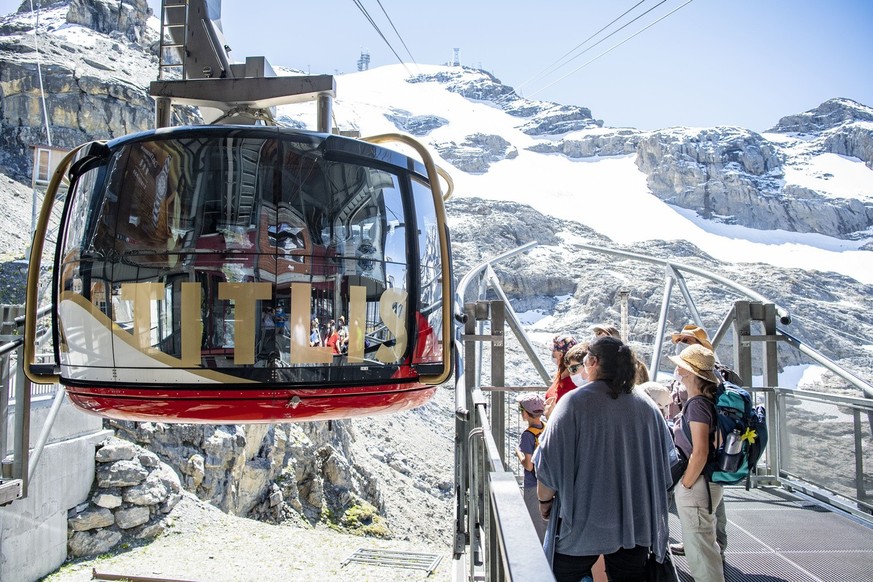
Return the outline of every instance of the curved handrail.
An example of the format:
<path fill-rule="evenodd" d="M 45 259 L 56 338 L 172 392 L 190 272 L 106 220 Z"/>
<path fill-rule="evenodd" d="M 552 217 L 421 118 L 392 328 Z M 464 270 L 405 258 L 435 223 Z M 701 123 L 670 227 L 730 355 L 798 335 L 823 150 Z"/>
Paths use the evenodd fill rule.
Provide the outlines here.
<path fill-rule="evenodd" d="M 457 302 L 459 306 L 463 303 L 463 298 L 466 292 L 466 288 L 476 275 L 487 268 L 490 265 L 501 261 L 526 251 L 539 244 L 537 241 L 532 241 L 521 246 L 486 260 L 471 268 L 465 276 L 461 280 L 457 288 L 456 293 Z"/>
<path fill-rule="evenodd" d="M 24 357 L 23 371 L 30 381 L 39 384 L 55 384 L 60 382 L 60 376 L 56 374 L 42 374 L 30 370 L 35 358 L 36 346 L 35 340 L 36 335 L 37 309 L 39 278 L 46 234 L 57 191 L 71 162 L 83 148 L 90 146 L 92 142 L 88 142 L 73 149 L 62 158 L 57 167 L 47 188 L 37 223 L 33 235 L 27 279 L 26 298 L 25 302 Z"/>
<path fill-rule="evenodd" d="M 443 195 L 439 180 L 440 175 L 449 176 L 445 171 L 441 174 L 428 150 L 419 142 L 410 136 L 397 133 L 388 133 L 362 138 L 365 141 L 376 144 L 388 142 L 397 142 L 406 144 L 416 150 L 421 157 L 427 172 L 436 211 L 437 226 L 440 245 L 440 255 L 443 268 L 442 287 L 442 295 L 444 299 L 442 308 L 443 321 L 442 330 L 442 343 L 444 351 L 453 349 L 453 332 L 451 303 L 444 298 L 452 297 L 452 281 L 445 271 L 450 264 L 448 233 L 444 202 L 450 197 L 454 187 L 453 181 L 449 178 L 447 180 L 449 191 Z M 424 384 L 435 385 L 442 384 L 451 376 L 452 366 L 452 355 L 444 353 L 443 364 L 443 371 L 435 375 L 421 375 L 420 379 Z"/>
<path fill-rule="evenodd" d="M 873 385 L 869 384 L 841 367 L 822 354 L 805 344 L 801 340 L 777 327 L 777 333 L 785 337 L 787 342 L 793 347 L 802 353 L 808 356 L 843 379 L 849 382 L 861 390 L 867 398 L 873 398 Z"/>
<path fill-rule="evenodd" d="M 450 199 L 454 191 L 454 182 L 449 173 L 441 167 L 436 165 L 429 151 L 417 140 L 411 136 L 399 133 L 387 133 L 360 138 L 364 141 L 371 143 L 378 144 L 388 142 L 401 142 L 414 148 L 421 157 L 428 173 L 428 178 L 433 186 L 437 188 L 444 202 Z M 441 177 L 446 181 L 447 186 L 447 190 L 443 193 L 438 179 L 435 179 L 435 175 Z"/>
<path fill-rule="evenodd" d="M 676 262 L 646 255 L 613 249 L 582 243 L 576 243 L 576 246 L 605 254 L 635 259 L 667 267 L 668 266 L 704 277 L 730 288 L 752 300 L 767 303 L 773 303 L 780 318 L 781 323 L 786 324 L 791 323 L 791 316 L 788 310 L 771 301 L 756 291 L 707 270 Z"/>

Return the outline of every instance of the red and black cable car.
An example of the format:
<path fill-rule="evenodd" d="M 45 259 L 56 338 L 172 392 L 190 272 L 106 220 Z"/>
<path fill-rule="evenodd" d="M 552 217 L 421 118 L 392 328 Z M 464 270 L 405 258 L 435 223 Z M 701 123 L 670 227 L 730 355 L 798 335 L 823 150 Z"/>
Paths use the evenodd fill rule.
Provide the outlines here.
<path fill-rule="evenodd" d="M 141 421 L 229 423 L 323 420 L 392 412 L 423 404 L 451 374 L 453 334 L 451 328 L 452 275 L 439 171 L 422 147 L 406 136 L 382 136 L 372 141 L 400 140 L 417 149 L 424 163 L 370 141 L 275 127 L 218 125 L 158 129 L 81 147 L 60 167 L 48 191 L 34 239 L 28 285 L 27 335 L 35 337 L 39 265 L 49 218 L 56 203 L 63 206 L 51 290 L 55 363 L 34 364 L 34 341 L 27 342 L 28 375 L 34 382 L 62 382 L 75 406 L 107 417 Z M 346 322 L 336 347 L 322 345 L 328 321 Z M 62 199 L 56 195 L 57 186 L 68 166 L 69 191 Z"/>

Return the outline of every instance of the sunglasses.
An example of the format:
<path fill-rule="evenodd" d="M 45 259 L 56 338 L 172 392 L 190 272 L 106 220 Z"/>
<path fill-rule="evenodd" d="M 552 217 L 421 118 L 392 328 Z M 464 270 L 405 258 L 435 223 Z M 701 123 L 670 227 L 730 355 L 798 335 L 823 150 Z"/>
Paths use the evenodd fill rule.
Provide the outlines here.
<path fill-rule="evenodd" d="M 575 375 L 583 366 L 582 362 L 577 364 L 575 364 L 568 366 L 568 371 L 569 371 L 571 375 Z"/>

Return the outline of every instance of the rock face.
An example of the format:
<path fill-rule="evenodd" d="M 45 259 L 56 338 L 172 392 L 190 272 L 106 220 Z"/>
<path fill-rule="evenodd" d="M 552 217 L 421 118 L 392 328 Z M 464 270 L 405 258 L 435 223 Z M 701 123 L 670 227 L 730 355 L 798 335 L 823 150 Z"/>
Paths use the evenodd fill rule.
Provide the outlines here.
<path fill-rule="evenodd" d="M 819 140 L 821 151 L 859 158 L 864 161 L 869 168 L 873 169 L 873 108 L 864 105 L 848 99 L 832 99 L 823 103 L 818 107 L 800 114 L 783 117 L 776 126 L 768 131 L 775 133 L 789 133 L 822 135 Z"/>
<path fill-rule="evenodd" d="M 808 188 L 790 184 L 782 185 L 785 172 L 782 152 L 776 145 L 753 132 L 736 128 L 717 128 L 700 130 L 663 130 L 650 133 L 639 141 L 636 164 L 647 176 L 648 186 L 655 195 L 669 203 L 698 212 L 702 217 L 764 230 L 779 229 L 839 236 L 846 236 L 869 228 L 873 222 L 873 204 L 852 198 L 846 199 L 823 195 Z"/>
<path fill-rule="evenodd" d="M 433 144 L 440 155 L 458 169 L 473 174 L 485 173 L 492 163 L 506 159 L 513 159 L 519 155 L 517 149 L 501 136 L 478 133 L 467 137 L 463 143 L 459 144 L 452 142 Z"/>
<path fill-rule="evenodd" d="M 448 120 L 435 115 L 414 115 L 407 111 L 394 109 L 391 113 L 386 113 L 385 117 L 390 121 L 401 131 L 409 133 L 415 136 L 423 136 L 438 128 L 448 124 Z"/>
<path fill-rule="evenodd" d="M 531 151 L 539 153 L 557 153 L 572 159 L 606 156 L 628 155 L 637 153 L 639 143 L 643 134 L 637 130 L 629 129 L 619 129 L 612 131 L 603 130 L 581 137 L 566 138 L 556 142 L 542 142 L 528 148 Z"/>
<path fill-rule="evenodd" d="M 366 503 L 380 511 L 383 505 L 380 491 L 368 470 L 355 462 L 351 447 L 353 436 L 348 421 L 284 425 L 189 425 L 149 423 L 118 423 L 117 429 L 120 435 L 149 449 L 178 472 L 184 488 L 203 500 L 229 513 L 276 522 L 291 520 L 312 523 L 322 520 L 325 515 L 341 516 L 352 507 Z M 136 490 L 126 495 L 144 497 L 149 492 Z"/>
<path fill-rule="evenodd" d="M 148 48 L 155 33 L 145 26 L 151 12 L 145 0 L 125 0 L 121 3 L 108 0 L 70 0 L 55 2 L 42 10 L 38 38 L 38 54 L 34 46 L 32 26 L 24 16 L 10 16 L 0 21 L 0 166 L 6 167 L 9 175 L 23 181 L 29 179 L 32 163 L 32 146 L 50 143 L 55 147 L 70 148 L 93 139 L 107 139 L 152 128 L 154 116 L 154 105 L 147 88 L 150 81 L 156 78 L 157 62 L 155 54 Z M 78 26 L 84 26 L 104 34 L 89 34 L 87 45 L 72 36 Z M 42 93 L 45 97 L 46 116 L 50 121 L 50 141 L 43 124 Z M 43 91 L 40 86 L 37 64 L 38 59 L 41 64 Z M 182 110 L 183 119 L 192 120 L 191 111 Z"/>
<path fill-rule="evenodd" d="M 108 34 L 119 32 L 132 42 L 142 42 L 144 38 L 147 20 L 153 13 L 146 0 L 123 0 L 119 3 L 112 0 L 70 0 L 67 18 L 68 23 L 81 25 L 101 33 Z"/>
<path fill-rule="evenodd" d="M 836 154 L 858 158 L 865 162 L 867 167 L 873 170 L 873 122 L 854 122 L 839 127 L 826 133 L 823 137 L 823 145 L 826 151 Z"/>
<path fill-rule="evenodd" d="M 583 107 L 563 105 L 549 102 L 527 100 L 517 95 L 512 88 L 504 85 L 495 77 L 485 71 L 460 67 L 457 71 L 447 72 L 430 75 L 417 75 L 408 79 L 409 83 L 438 82 L 444 85 L 448 91 L 460 94 L 467 99 L 492 102 L 510 114 L 526 120 L 518 127 L 525 133 L 531 135 L 555 135 L 602 126 L 602 121 L 594 120 L 589 109 Z"/>
<path fill-rule="evenodd" d="M 849 99 L 836 98 L 826 101 L 814 109 L 801 113 L 784 117 L 772 128 L 767 132 L 782 133 L 817 133 L 840 126 L 848 122 L 863 121 L 873 122 L 873 108 L 861 104 Z"/>
<path fill-rule="evenodd" d="M 104 553 L 116 546 L 124 539 L 140 540 L 153 538 L 160 534 L 167 526 L 166 517 L 181 497 L 181 484 L 178 476 L 169 466 L 161 462 L 155 454 L 131 443 L 113 437 L 104 442 L 96 452 L 97 472 L 89 503 L 71 510 L 68 520 L 68 552 L 71 557 L 80 557 Z"/>

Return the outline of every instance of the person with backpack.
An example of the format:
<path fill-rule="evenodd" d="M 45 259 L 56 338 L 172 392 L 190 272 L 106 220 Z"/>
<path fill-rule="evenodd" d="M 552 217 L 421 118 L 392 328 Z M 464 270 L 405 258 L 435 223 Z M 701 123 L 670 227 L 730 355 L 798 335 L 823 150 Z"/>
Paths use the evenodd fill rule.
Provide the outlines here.
<path fill-rule="evenodd" d="M 516 451 L 516 455 L 524 470 L 523 497 L 541 544 L 545 539 L 546 523 L 541 516 L 536 495 L 537 487 L 537 481 L 532 456 L 539 444 L 540 436 L 545 429 L 545 423 L 543 419 L 544 407 L 544 399 L 542 395 L 532 392 L 519 395 L 517 399 L 522 420 L 527 426 L 522 433 Z"/>
<path fill-rule="evenodd" d="M 714 508 L 723 500 L 723 487 L 709 481 L 704 471 L 710 459 L 717 427 L 715 401 L 720 379 L 715 370 L 715 357 L 713 351 L 699 344 L 687 346 L 679 355 L 668 357 L 677 366 L 676 371 L 679 381 L 687 392 L 688 397 L 674 427 L 674 438 L 677 447 L 688 460 L 687 468 L 674 491 L 676 505 L 682 529 L 682 540 L 690 572 L 696 582 L 724 582 L 723 561 L 716 537 L 716 518 Z"/>
<path fill-rule="evenodd" d="M 679 331 L 671 334 L 671 340 L 679 353 L 690 345 L 700 345 L 710 350 L 714 350 L 705 329 L 693 323 L 688 323 Z M 721 502 L 717 504 L 715 511 L 717 523 L 717 540 L 723 560 L 728 544 L 726 510 L 723 497 Z M 681 411 L 688 397 L 683 385 L 677 381 L 673 381 L 671 385 L 672 401 L 668 408 L 668 422 L 673 421 Z M 741 386 L 742 380 L 735 372 L 726 366 L 716 361 L 714 369 L 721 382 L 727 381 Z M 670 549 L 673 554 L 684 555 L 684 546 L 681 542 L 676 544 L 671 544 Z"/>

